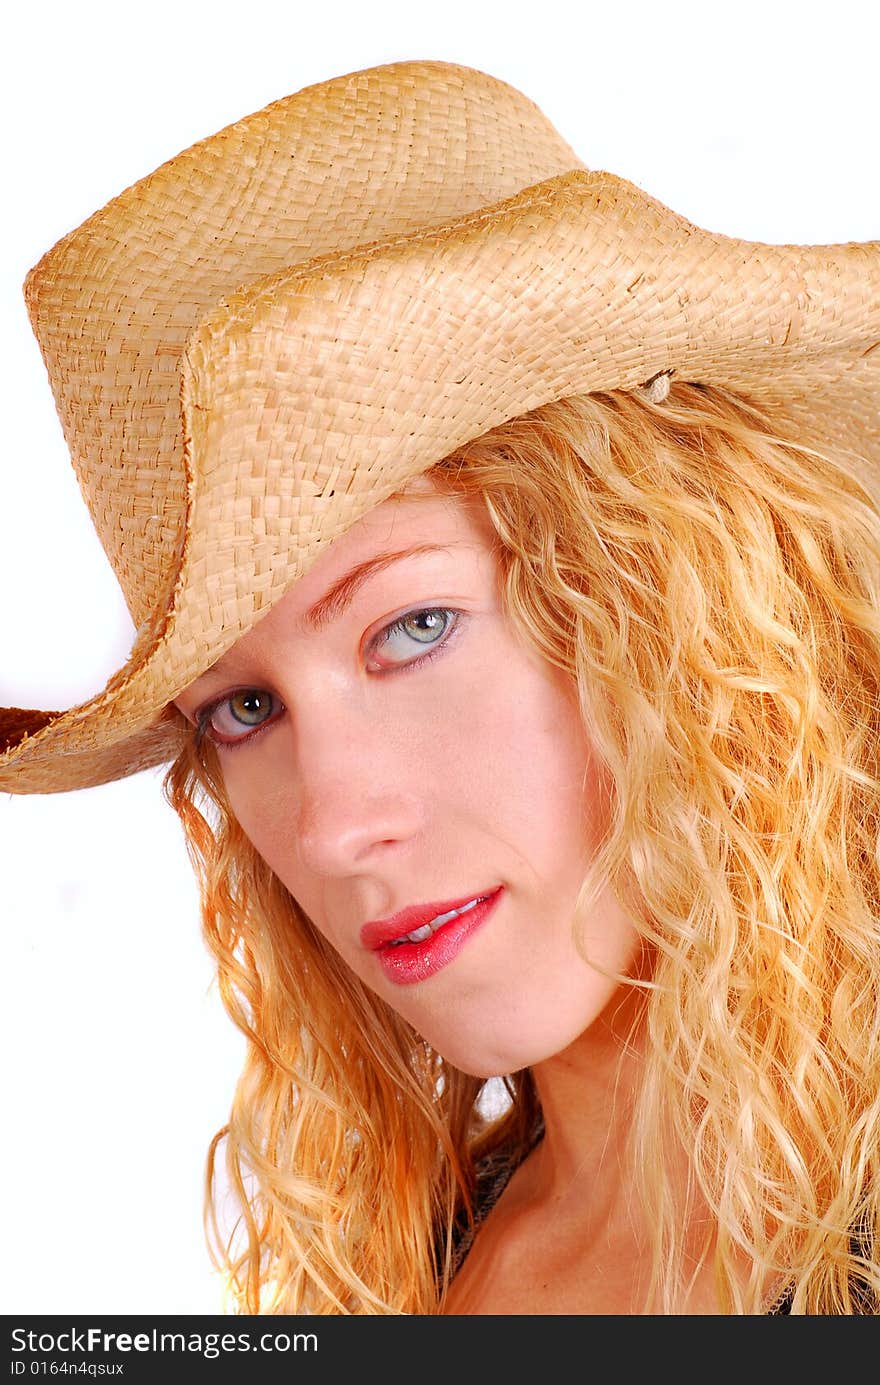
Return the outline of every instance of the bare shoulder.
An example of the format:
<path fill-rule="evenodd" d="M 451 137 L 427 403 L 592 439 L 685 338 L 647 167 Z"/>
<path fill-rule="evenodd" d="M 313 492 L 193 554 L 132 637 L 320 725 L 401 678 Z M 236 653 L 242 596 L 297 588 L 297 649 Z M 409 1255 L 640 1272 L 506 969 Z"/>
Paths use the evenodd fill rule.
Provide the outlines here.
<path fill-rule="evenodd" d="M 622 1245 L 601 1265 L 591 1253 L 590 1239 L 579 1219 L 559 1215 L 557 1208 L 533 1200 L 527 1161 L 516 1173 L 477 1231 L 471 1250 L 450 1287 L 443 1312 L 448 1315 L 552 1315 L 630 1313 L 630 1292 L 635 1267 Z"/>
<path fill-rule="evenodd" d="M 637 1315 L 643 1311 L 646 1261 L 645 1244 L 628 1223 L 595 1222 L 588 1198 L 562 1206 L 534 1198 L 528 1159 L 516 1173 L 477 1231 L 471 1249 L 450 1287 L 443 1310 L 445 1315 Z M 719 1312 L 713 1274 L 708 1264 L 692 1284 L 683 1312 L 692 1315 L 713 1315 Z"/>

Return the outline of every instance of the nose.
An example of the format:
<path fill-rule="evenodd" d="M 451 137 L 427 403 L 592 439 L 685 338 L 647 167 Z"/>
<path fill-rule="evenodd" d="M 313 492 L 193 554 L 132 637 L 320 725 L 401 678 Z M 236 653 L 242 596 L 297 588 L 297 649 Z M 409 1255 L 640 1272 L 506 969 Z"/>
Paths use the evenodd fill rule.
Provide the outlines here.
<path fill-rule="evenodd" d="M 345 713 L 328 702 L 320 714 L 299 725 L 296 806 L 296 848 L 303 867 L 322 877 L 346 876 L 385 862 L 389 854 L 406 852 L 423 830 L 425 819 L 424 774 L 419 771 L 419 753 L 401 734 L 401 728 L 391 730 L 371 723 L 368 717 L 354 715 L 350 706 Z"/>

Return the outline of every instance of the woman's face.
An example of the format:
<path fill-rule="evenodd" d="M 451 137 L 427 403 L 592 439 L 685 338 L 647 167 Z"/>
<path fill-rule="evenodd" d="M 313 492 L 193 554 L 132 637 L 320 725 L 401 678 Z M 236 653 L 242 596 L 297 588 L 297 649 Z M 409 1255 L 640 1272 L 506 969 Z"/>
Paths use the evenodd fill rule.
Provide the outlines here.
<path fill-rule="evenodd" d="M 560 1052 L 591 1025 L 615 989 L 615 983 L 580 957 L 571 933 L 578 888 L 605 826 L 609 803 L 568 680 L 525 646 L 502 609 L 492 529 L 481 503 L 441 494 L 423 477 L 403 497 L 382 503 L 337 540 L 258 624 L 176 701 L 183 712 L 215 742 L 231 807 L 254 846 L 350 968 L 453 1064 L 480 1077 L 517 1070 Z M 591 960 L 613 972 L 627 969 L 635 950 L 635 932 L 608 890 L 590 912 L 583 935 Z"/>

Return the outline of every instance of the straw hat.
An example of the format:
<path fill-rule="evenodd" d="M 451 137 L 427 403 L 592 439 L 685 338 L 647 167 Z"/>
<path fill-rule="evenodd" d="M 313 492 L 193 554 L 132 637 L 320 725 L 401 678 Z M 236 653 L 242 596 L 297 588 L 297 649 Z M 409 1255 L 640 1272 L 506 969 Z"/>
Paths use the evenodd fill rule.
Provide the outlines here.
<path fill-rule="evenodd" d="M 131 187 L 52 248 L 26 278 L 25 296 L 79 483 L 138 630 L 129 660 L 92 699 L 65 712 L 0 710 L 0 790 L 47 793 L 98 784 L 174 757 L 185 723 L 169 702 L 251 627 L 337 536 L 367 511 L 459 445 L 502 421 L 568 393 L 636 387 L 659 373 L 728 386 L 787 412 L 811 439 L 847 446 L 880 464 L 880 242 L 819 247 L 761 245 L 705 232 L 618 176 L 588 170 L 532 102 L 481 72 L 436 62 L 402 62 L 344 76 L 290 96 L 198 143 Z"/>

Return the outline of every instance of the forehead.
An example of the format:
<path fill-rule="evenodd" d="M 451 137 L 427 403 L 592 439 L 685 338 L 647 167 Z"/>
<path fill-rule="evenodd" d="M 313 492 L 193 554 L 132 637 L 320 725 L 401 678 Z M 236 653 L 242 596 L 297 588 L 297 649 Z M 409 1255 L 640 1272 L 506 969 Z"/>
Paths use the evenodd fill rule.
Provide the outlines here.
<path fill-rule="evenodd" d="M 424 546 L 448 547 L 451 553 L 467 549 L 478 553 L 491 551 L 496 540 L 483 502 L 439 490 L 427 478 L 421 477 L 408 485 L 405 491 L 375 507 L 329 545 L 312 566 L 287 592 L 284 599 L 290 613 L 292 608 L 304 616 L 338 579 L 358 566 L 380 557 L 391 557 Z"/>

